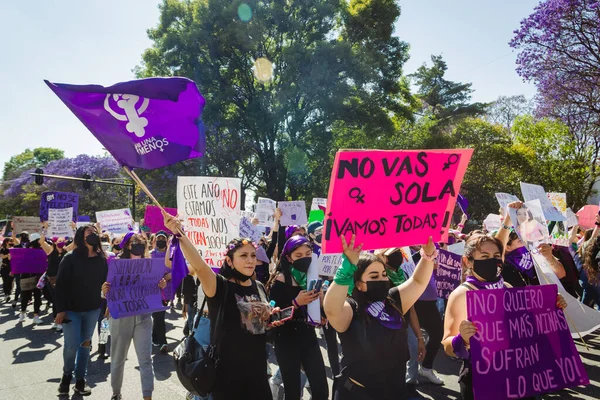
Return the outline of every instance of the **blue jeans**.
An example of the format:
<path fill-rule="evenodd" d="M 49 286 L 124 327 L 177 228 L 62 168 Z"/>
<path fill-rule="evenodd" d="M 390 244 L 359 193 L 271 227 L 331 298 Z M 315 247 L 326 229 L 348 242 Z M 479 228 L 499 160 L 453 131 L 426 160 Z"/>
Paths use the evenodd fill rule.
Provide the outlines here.
<path fill-rule="evenodd" d="M 63 375 L 71 375 L 74 371 L 76 380 L 84 379 L 87 372 L 87 366 L 90 355 L 91 340 L 100 309 L 83 312 L 66 311 L 66 319 L 72 321 L 67 323 L 63 323 L 64 343 L 63 356 L 64 362 Z M 87 346 L 82 345 L 86 342 L 88 342 Z"/>
<path fill-rule="evenodd" d="M 406 376 L 405 378 L 406 380 L 413 379 L 418 379 L 418 369 L 419 365 L 418 360 L 418 341 L 416 336 L 411 327 L 407 328 L 408 336 L 408 340 L 409 354 L 410 358 L 407 362 Z"/>

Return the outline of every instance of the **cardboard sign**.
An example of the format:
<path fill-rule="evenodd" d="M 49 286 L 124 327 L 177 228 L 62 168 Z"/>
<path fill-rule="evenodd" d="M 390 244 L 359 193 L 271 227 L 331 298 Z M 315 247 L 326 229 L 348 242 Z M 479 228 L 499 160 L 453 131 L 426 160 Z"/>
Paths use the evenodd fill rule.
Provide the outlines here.
<path fill-rule="evenodd" d="M 208 265 L 216 268 L 221 267 L 225 256 L 227 243 L 239 236 L 241 212 L 240 208 L 241 194 L 240 190 L 241 180 L 237 178 L 195 177 L 180 177 L 177 182 L 177 198 L 178 212 L 183 221 L 184 229 L 187 236 L 194 245 Z"/>
<path fill-rule="evenodd" d="M 107 296 L 107 303 L 110 314 L 115 319 L 166 310 L 168 307 L 162 306 L 163 294 L 158 285 L 165 272 L 164 258 L 126 259 L 113 259 L 109 260 L 107 281 L 111 284 L 110 290 Z"/>
<path fill-rule="evenodd" d="M 12 216 L 13 230 L 13 234 L 18 235 L 24 231 L 25 231 L 31 234 L 35 232 L 39 233 L 42 229 L 39 217 L 25 216 Z"/>
<path fill-rule="evenodd" d="M 306 225 L 308 222 L 306 211 L 306 206 L 304 201 L 282 201 L 278 203 L 278 208 L 280 208 L 282 212 L 280 223 L 282 226 L 299 225 Z"/>
<path fill-rule="evenodd" d="M 170 230 L 164 226 L 164 218 L 159 207 L 152 205 L 147 205 L 146 208 L 144 218 L 144 223 L 151 233 L 156 233 L 161 230 L 166 232 L 169 234 L 173 234 Z M 178 212 L 178 209 L 172 208 L 164 207 L 165 211 L 171 215 L 176 216 Z"/>
<path fill-rule="evenodd" d="M 497 400 L 530 397 L 571 387 L 589 384 L 589 379 L 569 331 L 567 320 L 562 310 L 556 308 L 557 288 L 554 284 L 519 288 L 467 291 L 467 305 L 468 317 L 479 330 L 470 340 L 470 348 L 473 377 L 473 391 L 475 399 Z"/>
<path fill-rule="evenodd" d="M 50 208 L 48 211 L 48 224 L 47 237 L 73 237 L 74 235 L 73 229 L 71 228 L 72 216 L 73 212 L 71 207 L 62 209 L 56 208 Z"/>
<path fill-rule="evenodd" d="M 436 283 L 438 298 L 448 299 L 449 295 L 460 285 L 461 277 L 461 256 L 442 249 L 439 249 L 438 264 L 436 279 Z"/>
<path fill-rule="evenodd" d="M 125 234 L 133 230 L 133 221 L 131 216 L 131 212 L 129 208 L 124 209 L 100 211 L 96 212 L 96 219 L 103 231 L 105 231 L 116 234 Z"/>
<path fill-rule="evenodd" d="M 501 193 L 495 193 L 495 195 L 500 207 L 501 208 L 506 211 L 507 207 L 508 204 L 516 201 L 520 201 L 521 200 L 517 197 L 511 194 L 505 193 L 499 192 Z"/>
<path fill-rule="evenodd" d="M 431 235 L 435 242 L 447 242 L 451 220 L 462 180 L 473 151 L 471 148 L 444 150 L 385 151 L 379 150 L 357 151 L 340 151 L 336 154 L 329 189 L 323 248 L 325 254 L 342 252 L 340 236 L 344 235 L 348 241 L 352 234 L 356 234 L 356 243 L 363 243 L 363 250 L 387 248 L 426 243 Z"/>
<path fill-rule="evenodd" d="M 75 193 L 65 192 L 45 192 L 41 194 L 40 211 L 40 222 L 48 221 L 49 216 L 47 211 L 52 208 L 59 209 L 72 208 L 73 215 L 72 220 L 76 222 L 78 211 L 78 205 L 79 195 Z"/>
<path fill-rule="evenodd" d="M 327 199 L 323 198 L 313 198 L 312 200 L 311 207 L 311 211 L 316 210 L 320 210 L 319 206 L 324 207 L 326 207 L 327 203 Z"/>
<path fill-rule="evenodd" d="M 491 232 L 499 230 L 501 225 L 501 219 L 500 215 L 494 214 L 489 214 L 483 222 L 485 229 L 489 232 Z"/>
<path fill-rule="evenodd" d="M 578 219 L 579 225 L 582 229 L 590 229 L 595 227 L 596 219 L 599 212 L 599 205 L 584 205 L 576 214 Z"/>
<path fill-rule="evenodd" d="M 44 250 L 40 249 L 24 248 L 13 248 L 9 249 L 11 260 L 11 272 L 14 274 L 21 274 L 25 273 L 42 274 L 47 270 L 48 265 L 47 260 L 47 256 Z"/>
<path fill-rule="evenodd" d="M 538 199 L 523 203 L 523 207 L 519 209 L 509 208 L 509 211 L 513 226 L 517 234 L 530 250 L 536 250 L 539 244 L 544 243 L 550 243 L 550 235 L 548 231 L 548 227 L 545 222 L 545 219 L 540 202 Z"/>
<path fill-rule="evenodd" d="M 255 212 L 255 216 L 259 221 L 259 225 L 266 226 L 272 226 L 274 222 L 274 215 L 276 208 L 277 203 L 273 200 L 267 198 L 263 198 L 259 197 L 256 206 Z"/>
<path fill-rule="evenodd" d="M 251 220 L 243 216 L 240 220 L 240 238 L 249 238 L 256 243 L 261 239 L 262 235 L 262 229 L 258 226 L 254 226 L 251 221 Z"/>
<path fill-rule="evenodd" d="M 331 277 L 334 276 L 337 270 L 342 264 L 342 253 L 332 254 L 323 254 L 322 252 L 319 256 L 319 275 Z"/>
<path fill-rule="evenodd" d="M 579 222 L 577 217 L 571 208 L 567 208 L 566 212 L 567 220 L 567 224 L 568 228 L 570 228 L 574 226 L 579 225 Z"/>
<path fill-rule="evenodd" d="M 546 220 L 551 221 L 566 221 L 566 217 L 555 207 L 549 199 L 547 194 L 542 186 L 520 182 L 521 189 L 525 202 L 536 200 L 536 199 L 540 201 L 544 216 Z"/>
<path fill-rule="evenodd" d="M 567 215 L 566 211 L 567 209 L 566 193 L 559 193 L 549 192 L 551 193 L 547 193 L 548 199 L 551 201 L 552 205 L 566 217 Z"/>

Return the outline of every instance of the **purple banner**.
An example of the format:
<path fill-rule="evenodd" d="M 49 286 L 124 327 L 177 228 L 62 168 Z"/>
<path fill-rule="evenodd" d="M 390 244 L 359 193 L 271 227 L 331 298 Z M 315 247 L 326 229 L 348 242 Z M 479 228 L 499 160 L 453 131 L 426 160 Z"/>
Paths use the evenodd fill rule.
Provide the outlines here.
<path fill-rule="evenodd" d="M 498 400 L 528 397 L 576 386 L 589 384 L 589 379 L 574 343 L 563 311 L 556 307 L 557 285 L 544 285 L 518 288 L 467 291 L 467 303 L 468 319 L 474 323 L 479 331 L 470 339 L 470 348 L 473 377 L 473 391 L 475 399 Z"/>
<path fill-rule="evenodd" d="M 46 253 L 41 249 L 19 248 L 14 248 L 9 250 L 11 259 L 11 273 L 16 274 L 29 273 L 42 274 L 46 271 L 48 266 Z"/>
<path fill-rule="evenodd" d="M 107 294 L 108 306 L 111 316 L 116 319 L 131 316 L 150 313 L 168 309 L 162 304 L 164 293 L 158 286 L 159 281 L 163 278 L 165 271 L 164 259 L 113 259 L 109 260 L 109 267 L 107 280 L 111 285 L 109 293 Z"/>
<path fill-rule="evenodd" d="M 50 208 L 57 209 L 63 209 L 73 207 L 73 222 L 77 221 L 78 207 L 78 201 L 79 197 L 77 193 L 61 192 L 45 192 L 41 194 L 40 211 L 40 222 L 48 221 L 48 211 Z"/>
<path fill-rule="evenodd" d="M 447 299 L 454 289 L 455 289 L 459 286 L 461 277 L 461 256 L 441 249 L 439 250 L 437 274 L 436 278 L 437 294 L 439 298 Z"/>

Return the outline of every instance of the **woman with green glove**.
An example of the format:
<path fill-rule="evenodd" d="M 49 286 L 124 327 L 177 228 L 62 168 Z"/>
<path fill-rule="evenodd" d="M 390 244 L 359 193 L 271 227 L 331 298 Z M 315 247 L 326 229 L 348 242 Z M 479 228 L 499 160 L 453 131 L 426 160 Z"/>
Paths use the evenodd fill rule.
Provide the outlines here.
<path fill-rule="evenodd" d="M 329 288 L 325 299 L 324 307 L 330 323 L 339 333 L 343 352 L 341 376 L 337 377 L 334 386 L 334 400 L 374 399 L 381 400 L 407 398 L 405 380 L 397 377 L 404 377 L 408 357 L 407 336 L 407 323 L 404 316 L 425 290 L 429 282 L 437 252 L 431 238 L 421 251 L 422 257 L 413 274 L 409 279 L 398 286 L 392 287 L 384 265 L 378 257 L 370 253 L 360 253 L 362 245 L 355 247 L 355 236 L 353 235 L 349 245 L 342 236 L 344 254 L 342 266 L 337 270 L 334 282 Z M 348 298 L 348 287 L 355 286 Z"/>

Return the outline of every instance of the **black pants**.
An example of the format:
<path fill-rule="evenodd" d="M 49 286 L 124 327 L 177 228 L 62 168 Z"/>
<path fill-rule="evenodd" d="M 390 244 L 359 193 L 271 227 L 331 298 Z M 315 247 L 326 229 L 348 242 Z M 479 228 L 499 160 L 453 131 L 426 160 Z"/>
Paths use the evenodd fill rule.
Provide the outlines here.
<path fill-rule="evenodd" d="M 166 334 L 165 311 L 158 312 L 152 313 L 153 321 L 152 339 L 153 343 L 160 345 L 167 344 Z"/>
<path fill-rule="evenodd" d="M 313 400 L 327 400 L 329 396 L 329 389 L 327 383 L 324 363 L 316 335 L 315 329 L 301 322 L 291 322 L 291 324 L 277 328 L 275 339 L 275 352 L 280 369 L 284 386 L 286 400 L 299 400 L 301 396 L 301 368 L 302 366 L 309 381 Z"/>
<path fill-rule="evenodd" d="M 53 319 L 55 319 L 57 314 L 56 309 L 55 299 L 56 297 L 56 291 L 48 281 L 47 280 L 45 287 L 46 290 L 48 295 L 49 301 L 51 302 L 52 306 L 52 311 Z"/>
<path fill-rule="evenodd" d="M 3 271 L 1 275 L 3 283 L 3 292 L 5 296 L 10 296 L 12 291 L 12 288 L 14 277 L 10 276 L 10 274 L 8 270 L 5 274 Z"/>
<path fill-rule="evenodd" d="M 39 314 L 41 306 L 42 300 L 42 294 L 40 289 L 34 288 L 36 289 L 21 292 L 21 312 L 26 312 L 27 306 L 32 297 L 34 298 L 34 314 Z"/>
<path fill-rule="evenodd" d="M 20 282 L 20 274 L 18 274 L 14 276 L 15 282 L 15 296 L 13 300 L 16 304 L 16 302 L 21 293 Z"/>
<path fill-rule="evenodd" d="M 429 341 L 426 348 L 426 355 L 422 363 L 422 367 L 429 369 L 433 368 L 434 360 L 438 353 L 443 335 L 443 324 L 441 316 L 436 305 L 436 301 L 427 301 L 419 300 L 414 305 L 419 321 L 421 328 L 426 330 L 429 336 Z"/>
<path fill-rule="evenodd" d="M 323 329 L 327 347 L 327 352 L 329 361 L 333 376 L 337 376 L 340 372 L 339 354 L 338 349 L 337 333 L 334 328 L 328 324 L 325 326 L 323 326 Z"/>

